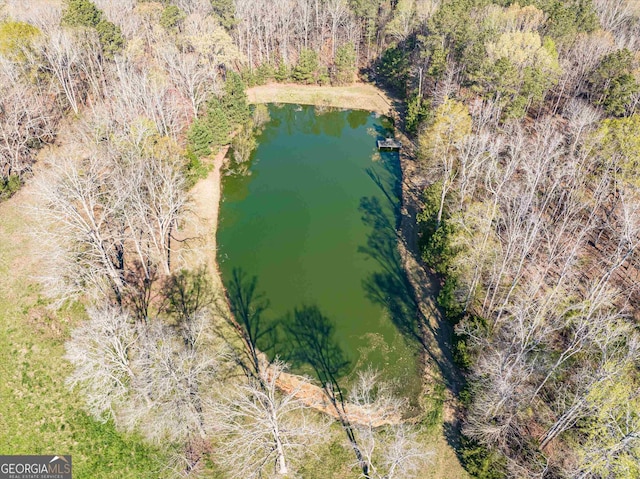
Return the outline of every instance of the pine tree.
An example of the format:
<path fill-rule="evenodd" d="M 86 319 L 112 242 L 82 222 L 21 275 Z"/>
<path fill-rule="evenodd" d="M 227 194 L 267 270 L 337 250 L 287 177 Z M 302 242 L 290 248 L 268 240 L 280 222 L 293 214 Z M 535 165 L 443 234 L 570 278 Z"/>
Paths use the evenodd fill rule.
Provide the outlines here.
<path fill-rule="evenodd" d="M 353 83 L 355 74 L 356 64 L 356 59 L 355 50 L 353 44 L 349 43 L 340 47 L 337 51 L 335 57 L 332 82 L 337 85 L 348 85 Z"/>
<path fill-rule="evenodd" d="M 640 86 L 633 76 L 635 65 L 633 53 L 627 49 L 621 49 L 605 56 L 592 74 L 590 80 L 590 90 L 595 104 L 603 106 L 606 112 L 618 116 L 623 116 L 634 95 L 640 90 Z"/>
<path fill-rule="evenodd" d="M 274 79 L 275 77 L 276 82 L 285 82 L 289 79 L 290 75 L 289 69 L 288 69 L 287 65 L 284 64 L 284 62 L 280 62 L 277 69 L 274 74 Z"/>
<path fill-rule="evenodd" d="M 206 124 L 208 129 L 211 133 L 212 137 L 211 144 L 217 146 L 229 144 L 230 140 L 231 126 L 227 115 L 220 101 L 216 97 L 215 99 L 210 100 L 207 107 Z"/>
<path fill-rule="evenodd" d="M 316 82 L 316 76 L 319 65 L 317 54 L 315 51 L 308 49 L 304 49 L 301 53 L 297 64 L 292 73 L 293 80 L 299 83 L 312 84 Z"/>
<path fill-rule="evenodd" d="M 173 30 L 179 27 L 183 20 L 185 19 L 186 15 L 180 8 L 174 5 L 168 5 L 163 11 L 160 17 L 160 25 L 167 30 Z"/>
<path fill-rule="evenodd" d="M 88 0 L 68 0 L 66 9 L 64 10 L 61 22 L 65 26 L 76 27 L 95 28 L 102 46 L 104 54 L 107 58 L 113 58 L 114 54 L 121 50 L 124 45 L 124 39 L 121 30 L 118 26 L 104 18 L 103 12 L 96 7 L 95 4 Z"/>
<path fill-rule="evenodd" d="M 67 6 L 63 13 L 61 24 L 69 26 L 96 27 L 102 19 L 102 12 L 89 0 L 67 0 Z"/>
<path fill-rule="evenodd" d="M 198 156 L 207 156 L 211 154 L 210 146 L 214 139 L 213 134 L 208 124 L 198 119 L 196 119 L 187 133 L 187 137 L 190 149 L 194 153 Z"/>
<path fill-rule="evenodd" d="M 249 117 L 249 113 L 248 101 L 245 89 L 245 85 L 240 75 L 234 72 L 230 72 L 227 77 L 224 89 L 224 95 L 221 100 L 222 106 L 230 124 L 233 127 L 246 123 Z"/>
<path fill-rule="evenodd" d="M 225 29 L 229 30 L 235 26 L 237 22 L 235 18 L 235 8 L 233 0 L 211 0 L 211 3 L 214 15 L 216 16 L 220 23 Z"/>
<path fill-rule="evenodd" d="M 112 22 L 105 20 L 101 20 L 96 27 L 101 45 L 103 49 L 104 55 L 108 58 L 113 58 L 113 56 L 123 48 L 125 42 L 120 28 Z"/>

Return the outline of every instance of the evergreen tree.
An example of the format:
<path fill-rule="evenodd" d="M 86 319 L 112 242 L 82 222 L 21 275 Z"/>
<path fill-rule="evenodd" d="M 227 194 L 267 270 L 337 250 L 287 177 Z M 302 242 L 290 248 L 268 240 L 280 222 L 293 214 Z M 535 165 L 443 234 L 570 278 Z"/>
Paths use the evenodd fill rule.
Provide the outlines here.
<path fill-rule="evenodd" d="M 209 101 L 207 106 L 206 125 L 211 134 L 211 144 L 215 146 L 220 146 L 229 144 L 230 140 L 231 126 L 227 115 L 221 103 L 216 97 Z"/>
<path fill-rule="evenodd" d="M 100 42 L 102 46 L 104 54 L 107 58 L 113 58 L 113 56 L 123 48 L 125 42 L 120 28 L 111 22 L 106 20 L 101 20 L 96 27 Z"/>
<path fill-rule="evenodd" d="M 203 156 L 207 156 L 211 154 L 210 146 L 214 140 L 214 136 L 208 124 L 199 119 L 196 119 L 191 126 L 187 134 L 188 141 L 190 150 L 199 157 Z"/>
<path fill-rule="evenodd" d="M 380 60 L 377 71 L 383 81 L 389 86 L 400 93 L 405 93 L 406 88 L 409 75 L 409 61 L 406 53 L 395 47 L 391 47 L 385 51 Z"/>
<path fill-rule="evenodd" d="M 315 51 L 308 49 L 303 49 L 300 54 L 300 56 L 297 64 L 293 70 L 292 75 L 293 80 L 299 83 L 308 84 L 312 84 L 316 82 L 316 78 L 319 65 L 317 53 Z"/>
<path fill-rule="evenodd" d="M 163 11 L 160 17 L 160 25 L 167 30 L 171 30 L 178 29 L 183 20 L 185 19 L 186 15 L 180 8 L 174 5 L 168 5 Z"/>
<path fill-rule="evenodd" d="M 74 26 L 91 27 L 95 28 L 102 19 L 102 12 L 96 7 L 94 3 L 89 0 L 67 0 L 65 9 L 61 21 L 62 24 L 68 26 Z"/>
<path fill-rule="evenodd" d="M 545 29 L 546 34 L 557 39 L 568 38 L 574 38 L 577 33 L 582 32 L 591 33 L 599 28 L 599 24 L 598 17 L 594 9 L 591 1 L 579 0 L 536 0 L 530 3 L 532 3 L 545 12 L 548 16 Z"/>
<path fill-rule="evenodd" d="M 355 75 L 356 65 L 356 57 L 354 45 L 350 43 L 342 46 L 337 50 L 334 62 L 333 77 L 332 82 L 337 85 L 347 85 L 353 83 Z"/>
<path fill-rule="evenodd" d="M 289 69 L 288 69 L 287 65 L 284 64 L 284 62 L 280 62 L 277 69 L 274 74 L 274 79 L 278 82 L 285 82 L 289 79 L 290 75 Z"/>
<path fill-rule="evenodd" d="M 633 114 L 625 118 L 605 119 L 594 137 L 598 139 L 593 148 L 603 159 L 615 165 L 617 178 L 630 184 L 634 190 L 640 187 L 640 177 L 638 173 L 640 169 L 640 115 Z"/>
<path fill-rule="evenodd" d="M 407 100 L 407 109 L 405 117 L 405 126 L 408 132 L 416 132 L 420 124 L 424 121 L 428 119 L 430 110 L 430 100 L 425 100 L 415 95 Z"/>
<path fill-rule="evenodd" d="M 246 92 L 246 87 L 240 75 L 234 72 L 228 73 L 224 88 L 224 94 L 221 100 L 221 103 L 230 125 L 234 127 L 246 123 L 250 114 Z"/>
<path fill-rule="evenodd" d="M 607 113 L 617 116 L 623 116 L 634 95 L 640 91 L 640 86 L 633 75 L 634 67 L 634 54 L 627 49 L 621 49 L 605 56 L 592 74 L 590 80 L 590 89 L 592 100 L 595 104 L 602 106 Z"/>
<path fill-rule="evenodd" d="M 256 85 L 263 85 L 273 80 L 275 76 L 276 72 L 272 64 L 268 63 L 263 63 L 255 70 L 255 74 L 254 76 Z"/>
<path fill-rule="evenodd" d="M 211 3 L 214 15 L 216 16 L 220 23 L 225 29 L 230 30 L 236 25 L 237 21 L 235 18 L 235 8 L 233 0 L 211 0 Z"/>
<path fill-rule="evenodd" d="M 96 7 L 95 4 L 88 0 L 67 0 L 67 8 L 64 10 L 61 22 L 65 26 L 76 27 L 95 28 L 102 46 L 104 54 L 107 58 L 113 58 L 114 54 L 121 50 L 124 45 L 124 38 L 120 28 L 116 25 L 103 17 L 103 12 Z"/>

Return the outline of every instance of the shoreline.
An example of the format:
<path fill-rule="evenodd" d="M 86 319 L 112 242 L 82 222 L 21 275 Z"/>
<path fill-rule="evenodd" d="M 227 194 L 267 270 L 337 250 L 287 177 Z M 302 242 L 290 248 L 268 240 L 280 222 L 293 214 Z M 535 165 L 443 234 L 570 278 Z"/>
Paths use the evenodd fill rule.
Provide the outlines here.
<path fill-rule="evenodd" d="M 410 182 L 416 167 L 414 162 L 415 154 L 413 143 L 396 127 L 397 133 L 404 145 L 399 157 L 402 178 L 402 208 L 397 247 L 401 257 L 403 268 L 412 287 L 420 313 L 419 326 L 425 338 L 425 344 L 433 344 L 432 352 L 442 353 L 439 341 L 427 333 L 440 327 L 441 319 L 434 301 L 434 289 L 437 288 L 420 263 L 417 251 L 417 235 L 415 229 L 418 199 L 412 189 Z M 217 260 L 217 231 L 222 190 L 222 170 L 229 147 L 222 149 L 213 159 L 213 167 L 206 178 L 199 180 L 191 191 L 196 219 L 200 224 L 197 229 L 205 236 L 203 248 L 198 248 L 205 260 L 214 288 L 225 291 Z M 296 99 L 295 103 L 317 106 L 331 106 L 327 100 L 332 97 L 335 101 L 335 88 L 340 92 L 347 90 L 353 91 L 352 87 L 321 87 L 294 85 L 296 93 L 302 91 L 307 96 L 290 95 L 290 84 L 274 84 L 248 89 L 249 103 L 290 103 L 281 99 L 286 95 Z M 313 385 L 300 393 L 304 401 L 315 409 L 338 418 L 322 388 Z M 372 95 L 385 98 L 385 105 L 390 109 L 383 114 L 393 117 L 397 117 L 397 111 L 383 93 L 372 85 L 366 85 L 366 95 L 358 100 L 359 109 L 380 113 L 382 103 L 371 103 Z M 434 371 L 432 357 L 425 348 L 421 348 L 417 359 L 420 372 L 422 394 L 428 393 L 433 383 Z M 299 381 L 294 374 L 283 373 L 279 386 L 284 391 L 296 390 Z M 223 311 L 228 312 L 226 296 L 220 305 Z M 266 93 L 273 94 L 274 90 L 280 91 L 270 100 L 266 97 Z M 351 103 L 339 107 L 353 110 L 353 98 Z M 390 423 L 398 423 L 402 418 L 394 418 Z M 355 88 L 362 89 L 364 84 L 356 84 Z M 355 417 L 359 415 L 352 409 Z"/>

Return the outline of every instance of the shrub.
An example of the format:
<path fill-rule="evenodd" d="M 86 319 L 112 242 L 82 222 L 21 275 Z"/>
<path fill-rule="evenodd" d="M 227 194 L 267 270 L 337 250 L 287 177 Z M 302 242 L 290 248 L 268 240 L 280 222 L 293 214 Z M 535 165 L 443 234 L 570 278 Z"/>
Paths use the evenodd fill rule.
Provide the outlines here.
<path fill-rule="evenodd" d="M 239 164 L 244 163 L 250 159 L 251 154 L 258 144 L 250 124 L 246 124 L 239 130 L 232 140 L 233 160 Z"/>
<path fill-rule="evenodd" d="M 198 180 L 206 178 L 209 172 L 209 168 L 204 164 L 198 155 L 194 152 L 189 150 L 186 155 L 187 163 L 186 163 L 184 172 L 186 181 L 186 185 L 188 189 L 192 188 Z"/>
<path fill-rule="evenodd" d="M 17 175 L 11 175 L 5 179 L 0 179 L 0 201 L 5 200 L 9 198 L 18 191 L 22 184 L 20 177 Z"/>
<path fill-rule="evenodd" d="M 461 462 L 467 471 L 476 479 L 501 479 L 505 477 L 504 468 L 504 460 L 495 453 L 490 451 L 485 447 L 463 436 L 461 440 L 460 453 Z"/>

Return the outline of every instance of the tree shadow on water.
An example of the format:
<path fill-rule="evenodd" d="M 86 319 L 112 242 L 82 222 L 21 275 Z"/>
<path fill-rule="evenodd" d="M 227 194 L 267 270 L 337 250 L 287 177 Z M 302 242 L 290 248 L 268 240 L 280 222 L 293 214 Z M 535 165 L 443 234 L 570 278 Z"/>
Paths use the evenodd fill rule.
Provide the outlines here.
<path fill-rule="evenodd" d="M 238 351 L 234 348 L 239 353 L 236 357 L 237 362 L 248 376 L 260 377 L 261 364 L 260 352 L 266 353 L 268 357 L 274 357 L 277 341 L 277 331 L 275 322 L 266 317 L 265 312 L 269 309 L 270 303 L 263 293 L 257 290 L 258 279 L 256 275 L 251 277 L 241 268 L 234 268 L 231 277 L 227 282 L 226 289 L 227 298 L 230 311 L 230 316 L 223 314 L 229 325 L 241 342 L 243 347 Z"/>
<path fill-rule="evenodd" d="M 365 172 L 381 191 L 387 200 L 387 205 L 391 208 L 395 222 L 396 229 L 398 227 L 401 216 L 402 196 L 402 192 L 401 171 L 397 170 L 392 159 L 387 157 L 388 153 L 381 153 L 381 161 L 384 171 L 380 173 L 377 168 L 371 167 L 366 168 Z M 366 198 L 362 198 L 361 201 Z"/>
<path fill-rule="evenodd" d="M 323 314 L 316 305 L 297 307 L 283 319 L 284 331 L 290 339 L 287 343 L 292 346 L 292 358 L 300 365 L 307 365 L 312 368 L 317 378 L 322 384 L 327 396 L 331 402 L 356 457 L 358 465 L 362 468 L 363 477 L 369 477 L 369 469 L 370 465 L 363 454 L 346 408 L 346 400 L 343 390 L 338 382 L 339 378 L 348 372 L 350 368 L 350 362 L 346 357 L 335 338 L 335 327 L 333 321 Z"/>
<path fill-rule="evenodd" d="M 363 197 L 360 202 L 360 209 L 364 224 L 371 228 L 366 244 L 358 248 L 359 252 L 374 260 L 381 268 L 363 280 L 363 287 L 369 299 L 373 302 L 380 305 L 389 312 L 391 320 L 401 333 L 425 347 L 424 339 L 421 330 L 420 313 L 413 289 L 404 269 L 398 248 L 398 236 L 396 228 L 392 221 L 393 216 L 386 213 L 378 197 Z"/>
<path fill-rule="evenodd" d="M 329 386 L 341 396 L 338 380 L 350 371 L 351 362 L 345 354 L 335 337 L 335 325 L 333 321 L 322 313 L 319 307 L 315 305 L 304 305 L 296 308 L 282 319 L 281 324 L 285 341 L 281 342 L 287 347 L 286 356 L 297 368 L 307 366 L 312 369 L 316 377 L 325 388 Z"/>
<path fill-rule="evenodd" d="M 437 293 L 437 287 L 431 288 L 428 279 L 422 278 L 425 284 L 421 284 L 417 293 L 409 279 L 399 248 L 400 244 L 408 254 L 418 254 L 410 245 L 414 243 L 399 233 L 402 219 L 407 213 L 403 207 L 402 186 L 402 172 L 395 151 L 382 155 L 382 172 L 377 168 L 368 168 L 367 173 L 381 191 L 382 195 L 361 198 L 359 207 L 363 222 L 370 230 L 365 244 L 357 249 L 379 265 L 379 269 L 368 276 L 363 282 L 363 287 L 369 299 L 388 311 L 391 321 L 403 335 L 415 344 L 419 345 L 439 369 L 446 386 L 455 392 L 460 391 L 462 379 L 454 363 L 451 347 L 452 332 L 442 317 L 442 313 L 435 305 L 435 301 L 424 301 L 427 294 L 433 299 Z M 421 305 L 429 308 L 436 321 L 431 321 L 423 312 Z"/>
<path fill-rule="evenodd" d="M 249 276 L 243 269 L 235 268 L 226 282 L 226 292 L 231 315 L 228 319 L 228 323 L 242 342 L 242 352 L 236 359 L 248 374 L 257 374 L 260 368 L 260 354 L 265 353 L 270 361 L 277 357 L 289 363 L 296 369 L 310 368 L 315 376 L 325 389 L 332 390 L 341 402 L 341 392 L 338 381 L 351 370 L 351 362 L 342 349 L 335 335 L 335 323 L 322 313 L 319 307 L 314 305 L 304 305 L 296 308 L 280 319 L 270 319 L 267 314 L 271 303 L 258 288 L 258 276 Z"/>

